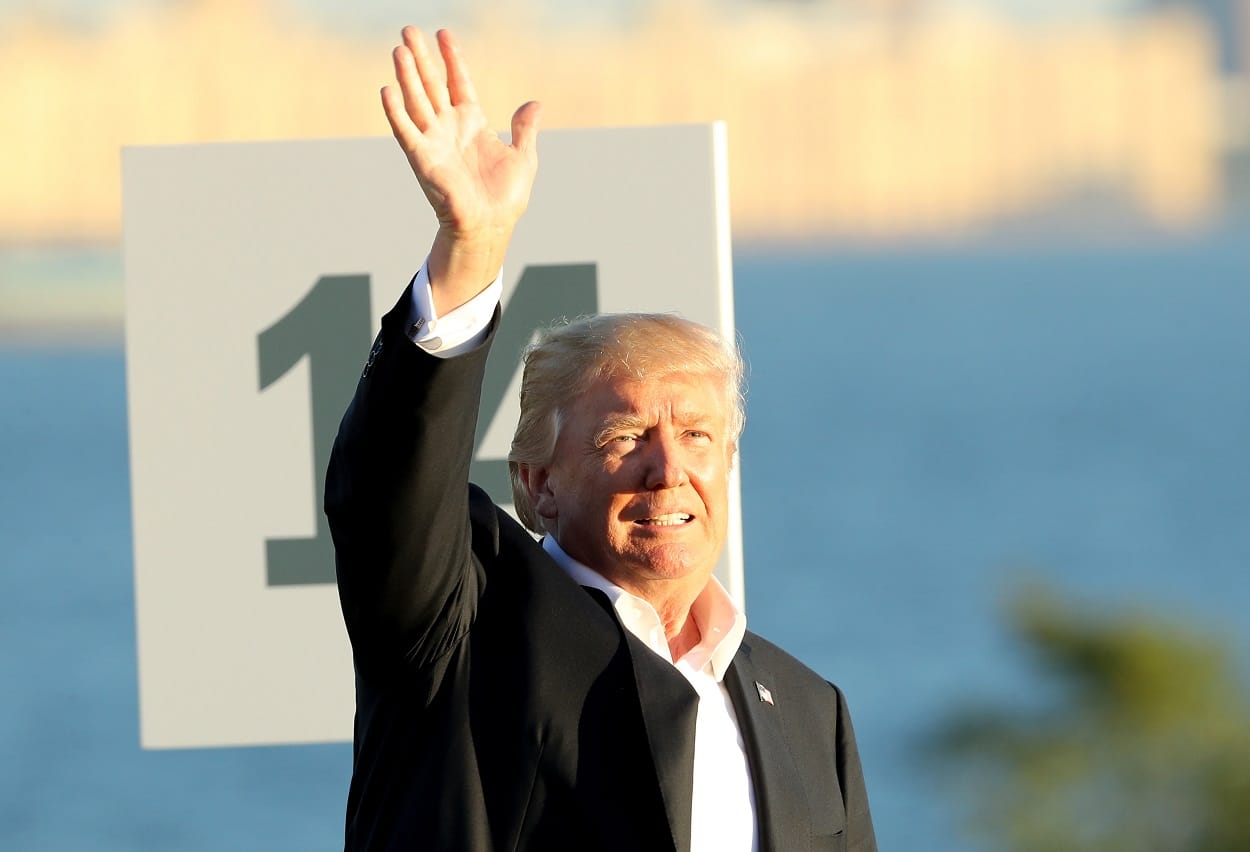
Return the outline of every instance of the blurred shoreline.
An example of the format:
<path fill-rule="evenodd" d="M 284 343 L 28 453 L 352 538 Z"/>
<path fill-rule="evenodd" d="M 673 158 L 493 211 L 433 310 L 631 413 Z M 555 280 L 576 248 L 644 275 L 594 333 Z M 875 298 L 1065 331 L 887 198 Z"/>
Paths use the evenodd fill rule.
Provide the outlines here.
<path fill-rule="evenodd" d="M 995 220 L 1088 198 L 1165 229 L 1191 229 L 1218 215 L 1226 197 L 1222 160 L 1245 139 L 1246 88 L 1222 79 L 1211 23 L 1180 8 L 1125 18 L 1058 22 L 1039 28 L 963 10 L 902 22 L 888 15 L 847 18 L 822 14 L 815 4 L 759 4 L 728 16 L 703 0 L 653 4 L 634 27 L 540 29 L 515 3 L 460 30 L 489 117 L 502 129 L 513 106 L 531 97 L 544 101 L 547 127 L 604 126 L 726 120 L 730 136 L 732 221 L 739 238 L 808 242 L 832 236 L 871 240 L 966 234 Z M 71 31 L 37 19 L 12 19 L 0 27 L 0 78 L 17 83 L 0 89 L 0 109 L 19 128 L 0 167 L 0 245 L 116 244 L 120 227 L 120 147 L 132 145 L 387 134 L 376 91 L 388 78 L 391 40 L 324 32 L 277 3 L 240 0 L 194 0 L 166 7 L 123 10 L 93 31 Z"/>
<path fill-rule="evenodd" d="M 742 264 L 781 259 L 831 263 L 859 258 L 912 257 L 935 259 L 964 255 L 986 259 L 996 257 L 1049 257 L 1060 255 L 1115 257 L 1187 253 L 1200 260 L 1205 246 L 1219 253 L 1229 246 L 1244 243 L 1250 232 L 1250 208 L 1242 208 L 1198 227 L 1176 231 L 1120 219 L 1093 230 L 1027 221 L 1003 223 L 978 236 L 897 239 L 888 242 L 832 237 L 799 241 L 793 239 L 771 240 L 764 236 L 735 238 L 733 247 L 735 271 Z M 119 245 L 104 243 L 68 245 L 0 246 L 0 348 L 116 348 L 122 344 L 124 329 L 124 270 Z M 1204 274 L 1196 262 L 1194 275 Z M 829 281 L 829 286 L 852 282 Z"/>

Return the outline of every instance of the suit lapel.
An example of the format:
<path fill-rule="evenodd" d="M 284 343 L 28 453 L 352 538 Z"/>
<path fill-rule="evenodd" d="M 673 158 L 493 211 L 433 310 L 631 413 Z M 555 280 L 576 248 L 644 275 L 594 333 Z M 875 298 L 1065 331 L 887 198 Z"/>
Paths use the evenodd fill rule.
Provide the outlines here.
<path fill-rule="evenodd" d="M 673 839 L 676 852 L 689 852 L 690 846 L 694 751 L 698 693 L 670 663 L 662 659 L 625 630 L 629 643 L 640 703 L 648 740 Z"/>
<path fill-rule="evenodd" d="M 776 705 L 786 700 L 786 696 L 775 689 L 776 684 L 767 671 L 752 664 L 747 636 L 726 674 L 725 679 L 746 745 L 751 766 L 757 813 L 760 852 L 800 852 L 809 848 L 807 826 L 809 822 L 807 795 L 798 780 L 799 776 L 785 739 Z"/>
<path fill-rule="evenodd" d="M 597 589 L 586 587 L 587 591 L 617 622 L 620 631 L 628 646 L 647 739 L 671 833 L 675 852 L 690 852 L 693 769 L 696 722 L 699 698 L 697 692 L 671 663 L 660 658 L 622 625 L 606 595 Z"/>

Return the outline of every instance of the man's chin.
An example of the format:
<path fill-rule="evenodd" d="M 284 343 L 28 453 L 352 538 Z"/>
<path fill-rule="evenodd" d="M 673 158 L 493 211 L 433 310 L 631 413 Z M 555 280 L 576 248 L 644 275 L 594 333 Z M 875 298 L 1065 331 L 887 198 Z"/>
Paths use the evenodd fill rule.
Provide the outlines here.
<path fill-rule="evenodd" d="M 678 544 L 654 544 L 634 556 L 631 561 L 634 574 L 654 580 L 675 580 L 690 579 L 702 577 L 705 581 L 712 573 L 718 560 L 695 552 L 689 546 Z"/>

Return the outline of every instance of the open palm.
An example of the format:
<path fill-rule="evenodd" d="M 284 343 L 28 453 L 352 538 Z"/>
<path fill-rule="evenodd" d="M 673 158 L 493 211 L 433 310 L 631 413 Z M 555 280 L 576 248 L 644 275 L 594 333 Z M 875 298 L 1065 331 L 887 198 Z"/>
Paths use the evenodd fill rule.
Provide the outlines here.
<path fill-rule="evenodd" d="M 389 123 L 438 219 L 442 231 L 460 241 L 506 243 L 514 225 L 526 208 L 537 167 L 536 147 L 538 104 L 530 101 L 519 108 L 512 118 L 512 144 L 504 143 L 488 126 L 455 37 L 445 30 L 437 34 L 440 57 L 433 56 L 419 30 L 409 26 L 403 30 L 403 44 L 395 48 L 393 55 L 398 90 L 390 85 L 382 89 L 382 101 Z"/>

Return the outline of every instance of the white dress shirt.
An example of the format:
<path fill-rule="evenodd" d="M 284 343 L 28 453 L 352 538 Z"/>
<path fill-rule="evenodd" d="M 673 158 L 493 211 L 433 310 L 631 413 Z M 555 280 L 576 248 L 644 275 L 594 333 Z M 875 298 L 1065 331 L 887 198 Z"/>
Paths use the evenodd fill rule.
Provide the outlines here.
<path fill-rule="evenodd" d="M 411 308 L 406 326 L 408 337 L 432 355 L 445 358 L 473 350 L 485 340 L 488 326 L 496 305 L 502 300 L 502 269 L 489 286 L 468 302 L 440 317 L 435 310 L 429 283 L 427 258 L 412 281 Z"/>

